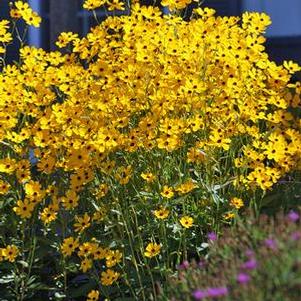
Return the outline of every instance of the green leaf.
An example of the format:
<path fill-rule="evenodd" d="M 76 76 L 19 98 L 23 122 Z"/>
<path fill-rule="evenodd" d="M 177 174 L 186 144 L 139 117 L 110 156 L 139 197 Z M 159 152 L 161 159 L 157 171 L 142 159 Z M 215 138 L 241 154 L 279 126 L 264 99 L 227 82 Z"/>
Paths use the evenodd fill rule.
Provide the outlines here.
<path fill-rule="evenodd" d="M 28 263 L 22 260 L 20 260 L 18 261 L 16 262 L 20 264 L 25 268 L 29 268 L 27 267 L 29 266 Z"/>
<path fill-rule="evenodd" d="M 6 275 L 1 277 L 0 280 L 0 284 L 6 284 L 14 281 L 14 277 L 15 278 L 13 274 L 9 274 L 11 275 Z"/>

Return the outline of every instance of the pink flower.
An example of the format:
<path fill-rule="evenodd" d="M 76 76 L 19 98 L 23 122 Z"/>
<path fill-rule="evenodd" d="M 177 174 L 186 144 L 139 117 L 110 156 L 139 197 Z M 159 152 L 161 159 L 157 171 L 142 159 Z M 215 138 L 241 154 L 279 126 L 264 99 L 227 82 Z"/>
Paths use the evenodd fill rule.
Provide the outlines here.
<path fill-rule="evenodd" d="M 236 278 L 238 283 L 243 284 L 245 284 L 249 282 L 251 278 L 250 277 L 248 274 L 244 273 L 239 273 Z"/>
<path fill-rule="evenodd" d="M 211 241 L 216 241 L 217 240 L 217 236 L 216 233 L 212 232 L 211 232 L 207 234 L 208 239 Z"/>
<path fill-rule="evenodd" d="M 257 268 L 257 262 L 255 258 L 252 258 L 250 259 L 244 263 L 242 264 L 241 268 L 243 269 L 252 270 L 256 268 Z"/>
<path fill-rule="evenodd" d="M 291 210 L 287 216 L 290 221 L 295 222 L 299 219 L 299 214 L 296 212 L 292 210 Z"/>

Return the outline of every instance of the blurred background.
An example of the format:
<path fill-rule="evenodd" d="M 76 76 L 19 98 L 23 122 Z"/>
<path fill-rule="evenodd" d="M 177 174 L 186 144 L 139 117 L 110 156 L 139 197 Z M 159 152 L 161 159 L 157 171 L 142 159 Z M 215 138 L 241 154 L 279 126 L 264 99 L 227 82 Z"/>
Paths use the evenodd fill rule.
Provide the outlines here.
<path fill-rule="evenodd" d="M 218 15 L 224 16 L 235 15 L 240 15 L 245 11 L 252 11 L 265 12 L 271 16 L 272 24 L 269 28 L 266 33 L 267 40 L 266 45 L 270 58 L 280 64 L 284 60 L 293 60 L 301 64 L 301 0 L 205 0 L 202 6 L 207 6 L 216 9 Z M 71 31 L 79 33 L 82 36 L 88 32 L 90 27 L 96 25 L 92 13 L 82 9 L 82 4 L 84 0 L 29 0 L 30 6 L 42 16 L 43 20 L 42 24 L 40 28 L 33 28 L 32 26 L 26 34 L 28 43 L 52 51 L 55 47 L 54 43 L 59 33 L 63 31 Z M 7 18 L 9 14 L 9 2 L 12 0 L 0 0 L 0 19 Z M 9 49 L 8 58 L 10 62 L 17 59 L 19 46 L 16 41 Z M 97 10 L 98 19 L 104 20 L 107 14 L 102 10 Z M 144 4 L 148 4 L 153 3 L 153 1 L 143 0 Z M 110 12 L 110 14 L 120 14 L 125 12 Z"/>

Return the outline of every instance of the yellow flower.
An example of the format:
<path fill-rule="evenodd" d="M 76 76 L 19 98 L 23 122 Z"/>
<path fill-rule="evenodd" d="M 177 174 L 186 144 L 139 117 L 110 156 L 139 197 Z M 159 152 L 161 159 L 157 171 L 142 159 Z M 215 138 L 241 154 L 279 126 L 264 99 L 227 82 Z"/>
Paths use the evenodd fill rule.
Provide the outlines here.
<path fill-rule="evenodd" d="M 13 159 L 8 158 L 4 159 L 0 159 L 0 172 L 5 173 L 12 174 L 15 170 L 17 168 L 16 163 L 17 162 Z"/>
<path fill-rule="evenodd" d="M 84 5 L 83 3 L 83 8 L 87 9 L 88 10 L 93 10 L 97 8 L 98 8 L 106 3 L 106 1 L 104 0 L 85 0 Z"/>
<path fill-rule="evenodd" d="M 57 216 L 57 212 L 54 210 L 49 206 L 49 207 L 44 208 L 40 215 L 40 217 L 44 224 L 46 224 L 46 225 L 50 223 L 55 220 L 56 220 Z"/>
<path fill-rule="evenodd" d="M 76 39 L 77 39 L 78 35 L 71 32 L 62 32 L 59 36 L 57 41 L 56 44 L 59 48 L 61 48 L 65 47 L 70 43 Z"/>
<path fill-rule="evenodd" d="M 15 4 L 16 10 L 13 11 L 13 15 L 16 17 L 20 17 L 18 16 L 20 15 L 28 25 L 32 25 L 38 28 L 41 22 L 41 18 L 37 13 L 32 10 L 28 3 L 26 3 L 22 1 L 17 1 L 13 4 Z"/>
<path fill-rule="evenodd" d="M 9 191 L 10 187 L 10 184 L 5 182 L 0 179 L 0 196 L 1 194 L 5 194 Z"/>
<path fill-rule="evenodd" d="M 8 245 L 6 248 L 2 249 L 2 255 L 4 258 L 5 259 L 11 262 L 14 262 L 16 257 L 18 256 L 20 252 L 18 248 L 14 245 Z"/>
<path fill-rule="evenodd" d="M 31 11 L 27 11 L 23 13 L 22 16 L 25 22 L 29 25 L 31 25 L 35 27 L 39 27 L 42 20 L 40 16 L 35 12 Z"/>
<path fill-rule="evenodd" d="M 161 4 L 164 6 L 168 6 L 167 7 L 172 10 L 177 9 L 177 10 L 182 9 L 183 9 L 194 0 L 163 0 Z"/>
<path fill-rule="evenodd" d="M 181 184 L 176 187 L 176 191 L 177 191 L 181 194 L 185 194 L 195 189 L 198 186 L 194 183 L 193 183 L 192 179 L 190 179 L 185 182 Z"/>
<path fill-rule="evenodd" d="M 113 284 L 118 279 L 120 274 L 119 273 L 114 271 L 110 269 L 106 269 L 108 270 L 102 272 L 101 275 L 101 284 L 105 286 L 109 286 Z"/>
<path fill-rule="evenodd" d="M 234 218 L 235 217 L 235 213 L 229 212 L 225 214 L 223 215 L 225 216 L 223 216 L 225 220 L 229 220 Z"/>
<path fill-rule="evenodd" d="M 98 247 L 94 250 L 93 251 L 93 258 L 96 260 L 100 260 L 106 258 L 106 257 L 109 253 L 109 250 L 105 248 L 100 247 L 102 246 L 96 246 Z"/>
<path fill-rule="evenodd" d="M 74 208 L 78 206 L 78 205 L 79 198 L 75 191 L 67 191 L 66 196 L 64 197 L 62 197 L 62 203 L 64 207 L 68 210 L 74 209 Z"/>
<path fill-rule="evenodd" d="M 13 211 L 22 218 L 25 219 L 30 218 L 32 215 L 33 209 L 34 211 L 35 204 L 30 201 L 31 200 L 25 199 L 24 201 L 20 200 L 17 201 L 17 206 L 13 207 Z"/>
<path fill-rule="evenodd" d="M 118 250 L 108 250 L 106 256 L 106 266 L 108 267 L 112 267 L 114 266 L 121 261 L 122 255 L 122 253 Z"/>
<path fill-rule="evenodd" d="M 238 198 L 234 197 L 236 198 L 232 198 L 230 202 L 230 206 L 235 207 L 233 208 L 239 209 L 244 206 L 244 203 L 242 199 Z"/>
<path fill-rule="evenodd" d="M 79 246 L 78 256 L 83 257 L 87 257 L 92 254 L 97 250 L 97 244 L 89 242 L 86 242 Z"/>
<path fill-rule="evenodd" d="M 162 207 L 156 210 L 154 210 L 154 215 L 157 217 L 155 218 L 161 219 L 162 219 L 162 220 L 167 218 L 169 215 L 170 211 L 167 209 Z"/>
<path fill-rule="evenodd" d="M 153 173 L 149 172 L 147 173 L 141 173 L 141 177 L 149 183 L 153 182 L 156 177 Z"/>
<path fill-rule="evenodd" d="M 151 258 L 158 255 L 160 252 L 161 248 L 160 244 L 153 243 L 149 243 L 146 248 L 144 254 L 146 257 Z"/>
<path fill-rule="evenodd" d="M 74 223 L 75 232 L 81 232 L 88 228 L 91 224 L 90 222 L 91 218 L 90 217 L 86 212 L 83 217 L 76 216 L 75 218 L 77 221 L 78 222 Z"/>
<path fill-rule="evenodd" d="M 168 199 L 173 197 L 174 195 L 173 188 L 165 185 L 164 187 L 163 185 L 163 189 L 161 193 L 160 193 L 163 197 L 168 198 Z"/>
<path fill-rule="evenodd" d="M 90 269 L 91 269 L 93 262 L 91 259 L 85 258 L 81 261 L 80 269 L 81 267 L 81 269 L 84 273 L 88 271 Z"/>
<path fill-rule="evenodd" d="M 194 219 L 192 217 L 188 216 L 183 216 L 180 220 L 181 225 L 185 228 L 189 228 L 193 226 Z"/>
<path fill-rule="evenodd" d="M 98 301 L 100 296 L 100 294 L 98 290 L 92 290 L 88 293 L 86 301 Z"/>
<path fill-rule="evenodd" d="M 69 256 L 73 255 L 72 254 L 79 245 L 78 239 L 74 239 L 73 237 L 69 237 L 69 238 L 64 239 L 63 244 L 61 246 L 61 251 L 64 257 Z"/>

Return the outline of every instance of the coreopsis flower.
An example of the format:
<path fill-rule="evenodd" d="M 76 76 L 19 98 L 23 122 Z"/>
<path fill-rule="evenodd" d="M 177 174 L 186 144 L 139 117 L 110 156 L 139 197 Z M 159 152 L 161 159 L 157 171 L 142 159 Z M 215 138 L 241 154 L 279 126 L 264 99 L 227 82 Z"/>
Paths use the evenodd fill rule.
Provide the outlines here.
<path fill-rule="evenodd" d="M 213 17 L 216 12 L 215 10 L 211 8 L 206 7 L 204 8 L 196 8 L 192 11 L 195 13 L 200 16 L 204 18 Z"/>
<path fill-rule="evenodd" d="M 120 167 L 117 171 L 116 178 L 121 185 L 124 185 L 128 183 L 132 174 L 132 166 L 128 166 L 126 167 Z"/>
<path fill-rule="evenodd" d="M 235 217 L 235 213 L 231 212 L 228 212 L 223 215 L 223 216 L 225 220 L 230 220 L 234 218 Z"/>
<path fill-rule="evenodd" d="M 238 198 L 232 198 L 230 201 L 230 206 L 235 207 L 233 208 L 239 209 L 244 206 L 244 203 L 242 199 Z"/>
<path fill-rule="evenodd" d="M 8 192 L 10 188 L 10 184 L 4 181 L 0 180 L 0 195 L 3 194 L 3 195 L 7 193 Z"/>
<path fill-rule="evenodd" d="M 94 250 L 93 251 L 93 257 L 96 261 L 97 260 L 105 259 L 108 254 L 109 254 L 109 250 L 106 248 L 100 247 L 102 246 L 96 246 L 98 247 Z"/>
<path fill-rule="evenodd" d="M 75 232 L 82 232 L 86 229 L 90 227 L 91 223 L 91 218 L 86 212 L 83 217 L 77 216 L 75 217 L 76 221 L 76 223 L 74 223 Z"/>
<path fill-rule="evenodd" d="M 87 258 L 83 258 L 85 259 L 82 259 L 80 267 L 81 270 L 85 273 L 92 267 L 93 263 L 92 259 Z"/>
<path fill-rule="evenodd" d="M 65 238 L 61 246 L 61 251 L 64 257 L 71 256 L 74 251 L 78 248 L 79 244 L 78 239 L 74 239 L 73 237 L 67 237 L 69 238 Z"/>
<path fill-rule="evenodd" d="M 75 193 L 77 192 L 71 191 L 67 191 L 65 197 L 62 197 L 61 200 L 64 207 L 68 210 L 70 210 L 78 206 L 79 196 Z"/>
<path fill-rule="evenodd" d="M 72 42 L 78 38 L 78 34 L 76 34 L 72 32 L 62 32 L 58 37 L 56 44 L 56 45 L 60 48 L 66 47 L 68 44 Z"/>
<path fill-rule="evenodd" d="M 14 262 L 16 257 L 19 255 L 20 251 L 18 247 L 14 245 L 9 245 L 2 249 L 2 256 L 3 256 L 5 260 L 7 260 L 11 262 Z"/>
<path fill-rule="evenodd" d="M 15 207 L 13 207 L 13 211 L 22 218 L 25 219 L 30 218 L 32 215 L 35 205 L 35 204 L 30 201 L 29 199 L 25 199 L 24 201 L 20 200 L 18 200 Z"/>
<path fill-rule="evenodd" d="M 153 243 L 149 243 L 146 247 L 144 254 L 144 256 L 145 256 L 149 258 L 155 257 L 156 256 L 160 253 L 161 247 L 161 245 L 159 244 Z"/>
<path fill-rule="evenodd" d="M 173 188 L 166 185 L 164 185 L 162 190 L 160 194 L 163 196 L 163 197 L 168 199 L 173 197 L 174 195 L 174 193 Z"/>
<path fill-rule="evenodd" d="M 0 174 L 1 172 L 3 173 L 12 174 L 15 170 L 17 167 L 16 161 L 14 159 L 6 158 L 4 159 L 0 159 Z"/>
<path fill-rule="evenodd" d="M 181 216 L 180 223 L 184 228 L 191 228 L 193 225 L 194 219 L 192 217 L 188 216 L 183 216 L 182 218 Z"/>
<path fill-rule="evenodd" d="M 101 184 L 96 188 L 95 194 L 99 199 L 103 197 L 107 194 L 109 190 L 109 186 L 105 183 Z"/>
<path fill-rule="evenodd" d="M 107 214 L 107 210 L 108 211 L 106 207 L 101 207 L 97 209 L 96 212 L 94 212 L 92 219 L 94 221 L 98 223 L 102 221 L 103 221 Z"/>
<path fill-rule="evenodd" d="M 88 293 L 86 301 L 98 301 L 100 296 L 100 294 L 98 290 L 92 290 Z"/>
<path fill-rule="evenodd" d="M 188 180 L 181 184 L 176 187 L 175 190 L 181 194 L 185 194 L 188 193 L 193 190 L 197 187 L 196 183 L 193 182 L 192 179 L 188 179 Z"/>
<path fill-rule="evenodd" d="M 109 269 L 106 269 L 108 270 L 102 272 L 101 275 L 101 284 L 105 286 L 109 286 L 111 285 L 118 280 L 120 273 L 117 272 L 113 270 Z"/>
<path fill-rule="evenodd" d="M 92 242 L 85 242 L 79 246 L 79 250 L 77 254 L 78 254 L 79 257 L 87 257 L 94 253 L 97 249 L 98 245 Z"/>
<path fill-rule="evenodd" d="M 164 6 L 166 6 L 170 9 L 172 10 L 176 9 L 178 10 L 183 9 L 193 1 L 191 0 L 163 0 L 161 4 Z"/>
<path fill-rule="evenodd" d="M 156 218 L 161 219 L 162 219 L 162 220 L 167 218 L 169 216 L 170 210 L 169 210 L 166 208 L 160 207 L 159 209 L 155 210 L 154 209 L 154 214 Z"/>
<path fill-rule="evenodd" d="M 9 21 L 7 20 L 1 20 L 0 23 L 0 42 L 4 43 L 8 43 L 12 41 L 13 40 L 12 35 L 11 33 L 7 31 L 9 27 Z"/>
<path fill-rule="evenodd" d="M 16 17 L 16 15 L 20 15 L 28 25 L 32 25 L 38 28 L 41 22 L 41 18 L 37 13 L 32 10 L 28 3 L 21 1 L 16 1 L 14 4 L 16 8 L 16 12 L 15 9 L 13 13 Z"/>
<path fill-rule="evenodd" d="M 22 16 L 25 22 L 29 25 L 31 25 L 35 27 L 39 27 L 42 20 L 40 16 L 35 12 L 31 11 L 27 11 L 23 13 Z"/>
<path fill-rule="evenodd" d="M 296 72 L 301 70 L 301 68 L 298 64 L 293 62 L 294 61 L 285 61 L 284 60 L 283 65 L 289 72 L 289 73 L 294 74 Z"/>
<path fill-rule="evenodd" d="M 88 10 L 93 10 L 100 7 L 106 3 L 106 0 L 85 0 L 83 5 L 83 9 L 84 8 Z"/>
<path fill-rule="evenodd" d="M 26 183 L 24 188 L 26 195 L 31 201 L 35 200 L 37 201 L 41 201 L 45 195 L 45 191 L 42 189 L 41 184 L 37 181 L 31 181 L 27 183 Z"/>
<path fill-rule="evenodd" d="M 10 10 L 10 14 L 11 18 L 18 19 L 22 17 L 21 13 L 17 10 L 19 9 L 13 8 L 11 9 Z"/>
<path fill-rule="evenodd" d="M 118 10 L 125 10 L 125 6 L 123 1 L 121 0 L 107 0 L 107 1 L 106 5 L 107 3 L 108 9 L 109 11 Z"/>
<path fill-rule="evenodd" d="M 120 262 L 122 257 L 122 253 L 118 250 L 108 250 L 106 256 L 106 266 L 108 267 L 112 267 L 119 263 Z"/>
<path fill-rule="evenodd" d="M 141 176 L 146 182 L 150 183 L 154 181 L 156 177 L 153 173 L 149 172 L 147 173 L 141 173 Z"/>
<path fill-rule="evenodd" d="M 50 207 L 45 207 L 42 212 L 41 211 L 40 217 L 44 224 L 46 225 L 50 223 L 55 220 L 56 220 L 57 216 L 57 212 L 54 210 L 49 206 Z"/>

